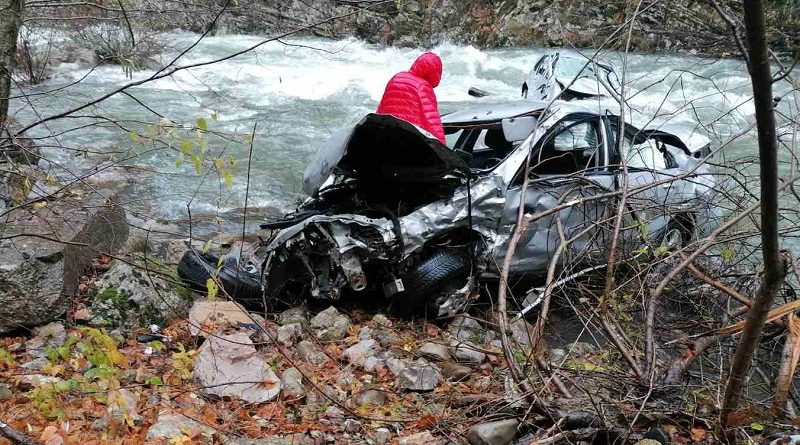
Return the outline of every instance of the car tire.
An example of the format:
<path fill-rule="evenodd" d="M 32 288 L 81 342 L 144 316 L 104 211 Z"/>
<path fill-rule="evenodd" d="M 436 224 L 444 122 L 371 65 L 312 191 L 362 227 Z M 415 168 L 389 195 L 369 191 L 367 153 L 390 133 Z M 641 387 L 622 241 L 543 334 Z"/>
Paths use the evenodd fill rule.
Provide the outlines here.
<path fill-rule="evenodd" d="M 259 279 L 246 271 L 241 269 L 223 265 L 217 273 L 217 278 L 224 292 L 236 301 L 249 302 L 256 300 L 261 301 L 262 297 L 261 285 Z M 205 291 L 207 280 L 212 277 L 212 271 L 216 271 L 219 261 L 219 257 L 206 253 L 200 253 L 190 249 L 183 256 L 179 262 L 177 268 L 178 276 L 192 289 L 198 291 Z"/>
<path fill-rule="evenodd" d="M 446 249 L 435 251 L 424 258 L 415 269 L 411 271 L 402 278 L 406 290 L 397 296 L 393 305 L 402 311 L 412 311 L 421 309 L 431 304 L 435 304 L 438 294 L 446 290 L 450 287 L 461 287 L 469 275 L 472 269 L 472 259 L 467 249 Z"/>

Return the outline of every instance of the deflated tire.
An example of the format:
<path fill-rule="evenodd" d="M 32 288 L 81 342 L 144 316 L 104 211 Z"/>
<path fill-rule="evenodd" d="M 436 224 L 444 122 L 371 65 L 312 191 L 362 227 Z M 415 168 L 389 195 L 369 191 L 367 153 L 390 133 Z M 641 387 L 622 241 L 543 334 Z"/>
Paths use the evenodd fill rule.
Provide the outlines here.
<path fill-rule="evenodd" d="M 178 264 L 177 271 L 180 278 L 191 288 L 197 291 L 205 292 L 207 280 L 215 275 L 225 294 L 229 295 L 231 298 L 248 306 L 254 304 L 262 303 L 262 293 L 259 278 L 244 270 L 229 264 L 224 264 L 217 273 L 219 257 L 206 253 L 197 252 L 189 249 L 183 256 Z"/>

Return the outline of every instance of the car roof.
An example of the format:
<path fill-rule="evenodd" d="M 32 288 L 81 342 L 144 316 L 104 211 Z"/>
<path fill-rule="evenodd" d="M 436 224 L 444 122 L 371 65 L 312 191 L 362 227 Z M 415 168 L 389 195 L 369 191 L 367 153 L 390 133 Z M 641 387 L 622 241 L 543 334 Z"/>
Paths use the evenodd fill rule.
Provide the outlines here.
<path fill-rule="evenodd" d="M 511 100 L 502 102 L 488 103 L 484 104 L 464 110 L 456 111 L 442 116 L 442 121 L 443 125 L 454 124 L 472 124 L 494 122 L 504 119 L 538 112 L 545 108 L 548 103 L 544 101 L 526 100 Z"/>

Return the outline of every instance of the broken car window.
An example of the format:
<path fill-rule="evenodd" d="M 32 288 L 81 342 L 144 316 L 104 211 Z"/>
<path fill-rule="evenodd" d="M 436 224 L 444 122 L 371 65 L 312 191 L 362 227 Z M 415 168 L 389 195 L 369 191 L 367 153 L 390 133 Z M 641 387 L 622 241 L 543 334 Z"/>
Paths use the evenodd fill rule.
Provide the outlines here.
<path fill-rule="evenodd" d="M 568 124 L 565 128 L 546 140 L 539 151 L 530 170 L 537 175 L 561 175 L 574 173 L 598 166 L 598 156 L 601 142 L 595 121 L 586 121 L 573 124 Z"/>

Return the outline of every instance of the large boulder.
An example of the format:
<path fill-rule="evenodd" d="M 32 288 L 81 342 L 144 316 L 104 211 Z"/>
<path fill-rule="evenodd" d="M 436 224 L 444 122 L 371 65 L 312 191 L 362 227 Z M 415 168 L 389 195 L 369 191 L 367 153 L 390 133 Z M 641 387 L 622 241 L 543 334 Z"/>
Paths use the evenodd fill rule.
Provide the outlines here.
<path fill-rule="evenodd" d="M 181 283 L 174 269 L 150 260 L 145 261 L 132 256 L 128 262 L 117 260 L 113 261 L 111 267 L 103 276 L 91 306 L 92 322 L 99 325 L 118 326 L 133 328 L 155 324 L 162 324 L 170 319 L 187 317 L 193 296 Z"/>
<path fill-rule="evenodd" d="M 69 306 L 70 299 L 75 295 L 80 279 L 91 263 L 91 259 L 103 253 L 114 254 L 125 242 L 129 232 L 124 208 L 120 206 L 115 196 L 107 197 L 98 192 L 87 192 L 47 203 L 43 206 L 25 206 L 7 212 L 0 221 L 0 334 L 21 327 L 45 324 L 63 315 Z"/>

